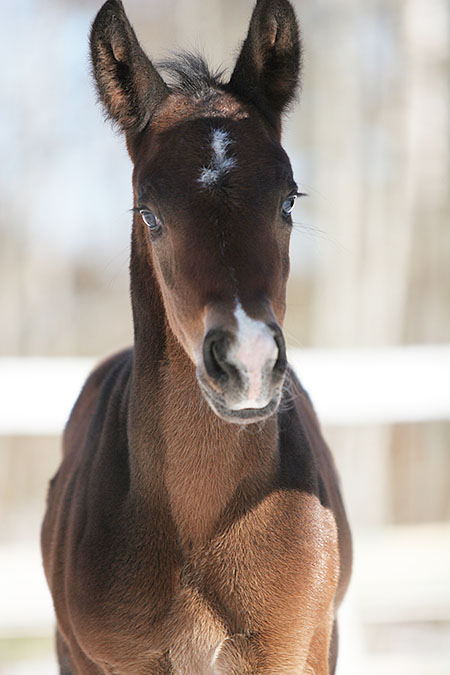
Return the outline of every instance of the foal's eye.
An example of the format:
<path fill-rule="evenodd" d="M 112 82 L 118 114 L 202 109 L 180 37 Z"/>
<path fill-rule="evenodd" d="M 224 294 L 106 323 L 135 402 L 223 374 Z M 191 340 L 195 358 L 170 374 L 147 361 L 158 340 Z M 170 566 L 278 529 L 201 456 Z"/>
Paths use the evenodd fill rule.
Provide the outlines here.
<path fill-rule="evenodd" d="M 297 196 L 298 195 L 295 194 L 291 195 L 283 202 L 282 207 L 282 213 L 283 217 L 288 218 L 291 214 L 294 208 L 296 202 Z"/>
<path fill-rule="evenodd" d="M 140 209 L 139 211 L 144 221 L 148 227 L 150 232 L 154 234 L 158 233 L 161 229 L 161 222 L 158 218 L 154 213 L 147 209 Z"/>

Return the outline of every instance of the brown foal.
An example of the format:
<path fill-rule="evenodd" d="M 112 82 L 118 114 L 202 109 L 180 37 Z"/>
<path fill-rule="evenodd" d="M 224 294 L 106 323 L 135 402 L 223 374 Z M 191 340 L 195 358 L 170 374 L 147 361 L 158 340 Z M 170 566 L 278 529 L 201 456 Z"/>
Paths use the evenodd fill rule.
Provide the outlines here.
<path fill-rule="evenodd" d="M 335 672 L 337 653 L 336 613 L 349 581 L 351 562 L 351 540 L 334 466 L 307 395 L 287 365 L 283 334 L 291 213 L 298 193 L 288 157 L 280 145 L 281 116 L 295 95 L 300 65 L 300 39 L 294 12 L 288 0 L 258 0 L 230 81 L 210 73 L 202 58 L 185 53 L 164 64 L 168 85 L 141 48 L 119 0 L 108 0 L 98 13 L 91 31 L 92 67 L 99 95 L 106 111 L 124 133 L 133 165 L 134 212 L 130 269 L 134 332 L 134 348 L 109 358 L 90 375 L 74 407 L 64 435 L 64 458 L 50 486 L 42 537 L 44 563 L 57 617 L 57 648 L 61 674 L 220 674 L 224 675 L 291 674 L 327 675 Z"/>

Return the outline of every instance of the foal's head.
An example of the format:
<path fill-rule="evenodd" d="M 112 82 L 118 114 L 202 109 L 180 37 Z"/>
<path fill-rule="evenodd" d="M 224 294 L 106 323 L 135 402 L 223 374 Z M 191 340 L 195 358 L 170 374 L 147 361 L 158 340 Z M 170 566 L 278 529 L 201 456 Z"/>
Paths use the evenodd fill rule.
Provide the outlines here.
<path fill-rule="evenodd" d="M 133 243 L 141 265 L 157 278 L 169 324 L 196 367 L 198 381 L 205 398 L 218 415 L 229 422 L 250 423 L 266 418 L 277 409 L 286 366 L 285 345 L 280 326 L 284 316 L 292 210 L 297 193 L 289 160 L 280 144 L 281 115 L 295 95 L 299 71 L 300 47 L 298 30 L 293 9 L 287 0 L 257 0 L 248 33 L 229 83 L 210 74 L 202 58 L 184 55 L 165 65 L 172 79 L 168 87 L 141 48 L 119 0 L 108 0 L 97 15 L 91 34 L 93 71 L 101 99 L 109 115 L 125 133 L 128 149 L 134 165 L 133 179 L 135 206 Z"/>

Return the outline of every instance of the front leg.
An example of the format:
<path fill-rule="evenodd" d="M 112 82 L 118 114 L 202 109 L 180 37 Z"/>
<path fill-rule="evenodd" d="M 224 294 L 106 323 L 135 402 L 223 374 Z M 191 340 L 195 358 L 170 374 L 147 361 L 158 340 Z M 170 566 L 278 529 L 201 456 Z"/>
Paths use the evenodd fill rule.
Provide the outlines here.
<path fill-rule="evenodd" d="M 71 665 L 70 656 L 70 652 L 66 643 L 59 630 L 57 628 L 56 633 L 56 646 L 59 668 L 60 675 L 73 675 L 73 671 Z"/>
<path fill-rule="evenodd" d="M 301 638 L 296 640 L 288 640 L 285 634 L 268 636 L 237 634 L 225 639 L 216 650 L 212 662 L 214 675 L 329 675 L 334 672 L 334 667 L 330 672 L 330 648 L 333 620 L 328 618 L 315 629 L 305 626 L 302 631 Z"/>
<path fill-rule="evenodd" d="M 278 640 L 265 638 L 257 635 L 248 636 L 243 635 L 234 635 L 224 641 L 217 650 L 213 663 L 213 675 L 297 675 L 310 673 L 306 668 L 307 651 L 306 646 L 302 649 L 297 645 L 280 644 Z M 328 675 L 328 670 L 311 671 L 312 675 Z"/>
<path fill-rule="evenodd" d="M 326 621 L 317 628 L 311 643 L 305 669 L 305 675 L 334 675 L 336 663 L 336 654 L 332 653 L 331 647 L 333 628 L 333 621 Z"/>
<path fill-rule="evenodd" d="M 245 635 L 235 635 L 225 639 L 216 650 L 212 662 L 214 675 L 252 675 L 260 672 L 260 663 L 261 659 L 258 653 L 258 648 L 254 639 Z"/>
<path fill-rule="evenodd" d="M 64 638 L 60 630 L 56 630 L 56 644 L 60 675 L 103 675 L 102 670 L 97 667 L 86 655 L 81 649 L 75 639 L 73 638 L 70 643 Z"/>

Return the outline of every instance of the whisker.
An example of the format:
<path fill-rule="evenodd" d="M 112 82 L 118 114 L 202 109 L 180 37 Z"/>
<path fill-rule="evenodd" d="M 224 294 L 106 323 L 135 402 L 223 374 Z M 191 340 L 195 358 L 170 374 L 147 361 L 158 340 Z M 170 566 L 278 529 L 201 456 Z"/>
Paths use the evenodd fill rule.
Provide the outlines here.
<path fill-rule="evenodd" d="M 302 190 L 305 190 L 304 195 L 310 197 L 317 197 L 320 199 L 327 201 L 328 199 L 326 195 L 317 189 L 309 185 L 303 183 L 299 183 L 299 187 L 300 186 Z"/>
<path fill-rule="evenodd" d="M 304 235 L 310 236 L 332 244 L 342 250 L 346 252 L 350 252 L 350 249 L 346 246 L 338 239 L 327 231 L 321 229 L 314 225 L 311 225 L 307 223 L 298 221 L 293 221 L 293 229 L 296 233 L 300 233 Z"/>
<path fill-rule="evenodd" d="M 304 348 L 305 346 L 299 339 L 295 334 L 288 330 L 284 327 L 283 332 L 287 339 L 287 342 L 297 347 Z M 289 303 L 288 301 L 287 306 L 288 312 L 289 310 Z"/>
<path fill-rule="evenodd" d="M 118 250 L 119 251 L 107 259 L 101 267 L 103 275 L 110 277 L 108 278 L 107 289 L 113 289 L 122 273 L 127 273 L 127 265 L 129 257 L 129 243 L 127 245 Z"/>
<path fill-rule="evenodd" d="M 239 425 L 238 434 L 245 433 L 249 435 L 254 436 L 259 435 L 262 431 L 264 427 L 264 421 L 260 422 L 256 422 L 249 425 Z"/>
<path fill-rule="evenodd" d="M 296 400 L 300 398 L 301 392 L 293 392 L 293 383 L 289 375 L 284 381 L 282 391 L 282 397 L 280 403 L 279 409 L 282 413 L 292 409 L 295 405 Z"/>

